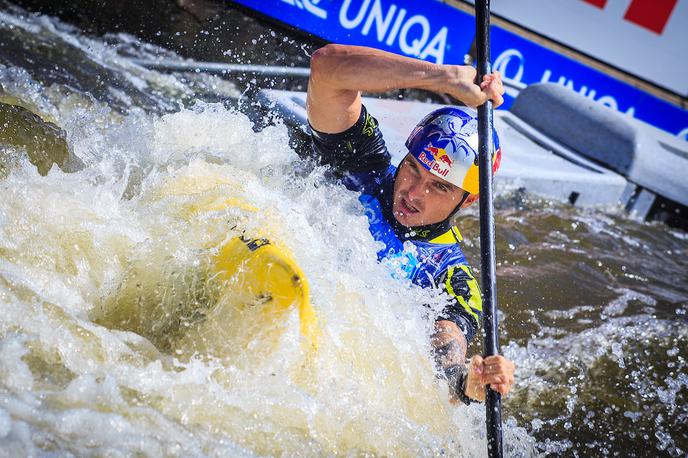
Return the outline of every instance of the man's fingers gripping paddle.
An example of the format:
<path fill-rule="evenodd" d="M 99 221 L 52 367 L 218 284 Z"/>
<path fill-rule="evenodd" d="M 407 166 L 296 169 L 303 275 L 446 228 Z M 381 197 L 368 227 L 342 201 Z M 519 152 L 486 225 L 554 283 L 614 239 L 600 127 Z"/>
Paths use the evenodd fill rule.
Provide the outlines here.
<path fill-rule="evenodd" d="M 486 98 L 493 101 L 493 107 L 496 108 L 500 106 L 504 102 L 503 95 L 505 93 L 500 72 L 496 71 L 488 75 L 484 75 L 482 82 L 480 84 L 480 88 Z"/>
<path fill-rule="evenodd" d="M 514 382 L 514 374 L 515 368 L 514 363 L 500 355 L 496 355 L 488 357 L 483 360 L 482 381 L 484 385 L 490 385 L 490 388 L 504 395 L 508 394 Z"/>

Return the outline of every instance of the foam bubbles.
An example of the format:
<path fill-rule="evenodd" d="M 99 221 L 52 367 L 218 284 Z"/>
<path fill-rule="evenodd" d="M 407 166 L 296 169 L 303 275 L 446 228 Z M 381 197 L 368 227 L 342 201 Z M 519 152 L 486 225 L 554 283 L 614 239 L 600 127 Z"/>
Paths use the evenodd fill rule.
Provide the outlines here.
<path fill-rule="evenodd" d="M 392 278 L 387 268 L 375 262 L 377 244 L 370 235 L 356 195 L 326 181 L 321 169 L 308 170 L 288 144 L 287 130 L 281 125 L 255 132 L 247 117 L 218 104 L 202 104 L 164 116 L 135 113 L 123 118 L 97 106 L 66 111 L 68 137 L 86 168 L 69 175 L 56 168 L 43 178 L 26 165 L 10 174 L 0 187 L 2 296 L 12 305 L 2 319 L 1 382 L 15 395 L 12 416 L 20 415 L 23 423 L 12 423 L 10 434 L 24 453 L 49 441 L 75 453 L 178 455 L 221 454 L 334 454 L 355 450 L 384 455 L 483 454 L 485 440 L 459 439 L 461 430 L 481 431 L 482 408 L 462 409 L 449 405 L 446 384 L 437 381 L 429 351 L 430 321 L 421 314 L 423 302 L 438 311 L 445 300 L 432 291 L 413 288 Z M 243 233 L 266 237 L 289 250 L 308 277 L 322 335 L 317 356 L 302 351 L 297 312 L 287 314 L 280 324 L 285 330 L 269 342 L 255 338 L 210 354 L 194 353 L 183 339 L 198 310 L 213 310 L 217 295 L 209 283 L 209 256 L 224 240 Z M 200 338 L 220 338 L 240 324 L 219 321 L 220 325 Z M 46 440 L 34 445 L 36 433 Z M 32 394 L 40 388 L 40 400 Z"/>

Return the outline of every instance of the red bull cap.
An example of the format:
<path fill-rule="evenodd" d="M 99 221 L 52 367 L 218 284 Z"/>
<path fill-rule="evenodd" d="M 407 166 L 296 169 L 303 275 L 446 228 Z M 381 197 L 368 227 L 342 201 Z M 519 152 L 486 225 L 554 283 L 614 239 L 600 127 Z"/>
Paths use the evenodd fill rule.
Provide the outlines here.
<path fill-rule="evenodd" d="M 461 107 L 443 107 L 427 115 L 413 130 L 406 141 L 406 146 L 409 151 L 422 166 L 435 175 L 447 181 L 472 194 L 478 194 L 478 146 L 477 119 L 475 111 Z M 501 160 L 501 151 L 497 134 L 493 131 L 494 146 L 493 159 L 493 175 L 499 167 Z"/>

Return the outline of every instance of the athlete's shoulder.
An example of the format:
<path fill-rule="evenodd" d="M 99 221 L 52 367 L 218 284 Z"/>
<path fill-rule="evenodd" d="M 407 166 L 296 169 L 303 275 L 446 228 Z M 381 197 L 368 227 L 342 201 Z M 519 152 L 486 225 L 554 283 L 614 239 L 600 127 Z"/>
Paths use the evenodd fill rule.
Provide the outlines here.
<path fill-rule="evenodd" d="M 444 245 L 459 245 L 463 238 L 457 226 L 451 226 L 447 231 L 429 240 L 429 243 L 433 244 Z"/>
<path fill-rule="evenodd" d="M 379 128 L 379 124 L 376 118 L 372 114 L 368 112 L 367 108 L 363 104 L 362 108 L 361 121 L 362 119 L 361 130 L 361 134 L 368 137 L 371 137 L 377 134 L 382 134 Z"/>
<path fill-rule="evenodd" d="M 391 157 L 387 148 L 377 120 L 368 111 L 366 107 L 362 105 L 360 115 L 355 124 L 344 132 L 330 134 L 317 131 L 311 127 L 314 150 L 319 160 L 323 163 L 329 165 L 338 173 L 342 175 L 352 173 L 366 172 L 371 170 L 382 171 L 386 170 L 391 162 Z"/>

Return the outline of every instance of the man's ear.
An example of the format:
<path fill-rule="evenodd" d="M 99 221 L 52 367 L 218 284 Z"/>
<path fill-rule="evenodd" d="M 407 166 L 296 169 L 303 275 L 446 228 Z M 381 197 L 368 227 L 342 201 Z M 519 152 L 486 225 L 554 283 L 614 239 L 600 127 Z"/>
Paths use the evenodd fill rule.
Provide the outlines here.
<path fill-rule="evenodd" d="M 461 208 L 467 208 L 479 199 L 479 195 L 477 194 L 469 194 L 462 205 L 461 204 Z"/>

